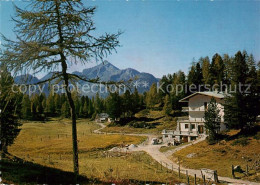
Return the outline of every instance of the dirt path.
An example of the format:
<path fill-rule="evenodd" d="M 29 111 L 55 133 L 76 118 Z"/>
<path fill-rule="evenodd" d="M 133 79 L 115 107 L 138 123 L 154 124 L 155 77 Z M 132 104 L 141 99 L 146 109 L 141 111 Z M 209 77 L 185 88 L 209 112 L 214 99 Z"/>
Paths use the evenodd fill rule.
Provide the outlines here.
<path fill-rule="evenodd" d="M 155 136 L 156 135 L 148 134 L 126 134 L 124 135 L 144 136 L 148 137 L 148 139 L 137 147 L 130 150 L 128 151 L 143 151 L 147 152 L 150 156 L 165 167 L 176 172 L 178 172 L 178 164 L 174 162 L 167 157 L 169 157 L 174 153 L 178 151 L 187 147 L 205 140 L 205 137 L 200 138 L 188 144 L 184 145 L 181 146 L 167 152 L 163 153 L 159 151 L 160 147 L 166 145 L 153 145 L 152 146 L 151 141 Z M 232 183 L 232 185 L 239 184 L 255 185 L 259 185 L 259 183 L 253 182 L 237 179 L 233 179 L 228 177 L 224 177 L 218 176 L 219 181 L 228 183 Z M 186 174 L 186 170 L 188 170 L 188 174 L 192 176 L 196 175 L 197 177 L 201 177 L 201 170 L 198 170 L 185 168 L 181 166 L 181 173 Z M 104 134 L 101 130 L 107 126 L 102 123 L 97 123 L 102 127 L 94 131 L 94 133 L 103 134 Z M 105 133 L 108 134 L 123 134 L 121 133 Z"/>

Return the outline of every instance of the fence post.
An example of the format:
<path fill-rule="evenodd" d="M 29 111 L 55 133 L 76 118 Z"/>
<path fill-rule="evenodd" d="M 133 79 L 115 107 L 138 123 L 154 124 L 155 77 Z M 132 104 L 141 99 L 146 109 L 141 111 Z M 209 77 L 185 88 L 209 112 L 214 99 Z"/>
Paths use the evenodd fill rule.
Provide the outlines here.
<path fill-rule="evenodd" d="M 194 174 L 194 185 L 197 185 L 196 180 L 196 174 Z"/>
<path fill-rule="evenodd" d="M 217 170 L 215 170 L 214 173 L 214 181 L 218 183 L 219 182 L 218 179 Z"/>
<path fill-rule="evenodd" d="M 205 175 L 203 175 L 203 184 L 206 185 L 205 179 Z"/>
<path fill-rule="evenodd" d="M 248 167 L 248 163 L 246 166 L 246 175 L 248 175 L 248 170 L 249 172 Z"/>
<path fill-rule="evenodd" d="M 234 166 L 233 165 L 231 166 L 232 170 L 232 177 L 235 178 L 234 170 Z"/>
<path fill-rule="evenodd" d="M 186 172 L 187 184 L 189 185 L 189 181 L 188 170 L 186 170 Z"/>
<path fill-rule="evenodd" d="M 178 162 L 179 166 L 178 168 L 178 172 L 179 180 L 181 176 L 180 175 L 180 160 L 178 156 Z"/>

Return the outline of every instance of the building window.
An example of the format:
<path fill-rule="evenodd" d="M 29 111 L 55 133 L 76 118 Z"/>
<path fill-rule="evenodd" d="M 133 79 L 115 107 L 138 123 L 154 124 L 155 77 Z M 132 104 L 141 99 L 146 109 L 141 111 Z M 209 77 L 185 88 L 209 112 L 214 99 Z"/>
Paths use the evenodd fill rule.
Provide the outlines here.
<path fill-rule="evenodd" d="M 192 124 L 191 127 L 193 129 L 195 129 L 195 124 Z"/>
<path fill-rule="evenodd" d="M 185 129 L 189 128 L 189 125 L 187 124 L 185 124 Z"/>

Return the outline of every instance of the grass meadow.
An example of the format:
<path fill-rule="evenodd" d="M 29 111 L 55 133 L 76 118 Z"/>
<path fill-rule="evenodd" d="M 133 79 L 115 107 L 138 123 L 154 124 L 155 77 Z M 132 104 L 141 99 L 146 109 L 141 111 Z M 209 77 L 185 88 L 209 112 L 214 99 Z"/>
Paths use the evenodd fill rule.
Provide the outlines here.
<path fill-rule="evenodd" d="M 180 158 L 182 165 L 189 168 L 198 169 L 205 168 L 217 170 L 218 175 L 232 177 L 232 165 L 240 165 L 243 171 L 246 171 L 246 166 L 248 165 L 249 172 L 248 176 L 242 173 L 235 172 L 236 178 L 240 178 L 252 181 L 260 182 L 260 173 L 259 169 L 260 153 L 260 143 L 259 138 L 255 137 L 249 137 L 245 138 L 240 138 L 228 141 L 224 141 L 214 145 L 210 145 L 205 141 L 199 143 L 188 147 L 174 153 L 172 157 L 173 161 L 177 161 L 178 157 Z M 227 134 L 232 135 L 236 135 L 238 131 L 232 131 Z M 193 157 L 188 157 L 187 154 L 193 154 Z M 242 141 L 247 140 L 246 145 Z"/>
<path fill-rule="evenodd" d="M 120 135 L 92 134 L 93 130 L 97 129 L 99 125 L 89 120 L 83 119 L 77 121 L 79 152 L 79 159 L 80 175 L 93 179 L 97 179 L 103 182 L 119 181 L 129 179 L 145 182 L 151 181 L 167 183 L 179 181 L 177 175 L 162 167 L 147 154 L 143 152 L 127 153 L 115 153 L 109 156 L 108 157 L 107 150 L 113 147 L 129 144 L 137 144 L 142 142 L 147 138 L 134 136 Z M 9 148 L 9 152 L 10 154 L 30 163 L 36 165 L 40 165 L 42 170 L 44 167 L 69 172 L 73 172 L 72 153 L 72 148 L 71 127 L 70 120 L 66 119 L 59 120 L 57 119 L 52 119 L 46 123 L 38 122 L 24 122 L 20 133 L 13 144 Z M 7 167 L 11 166 L 6 163 L 6 166 L 8 173 L 3 173 L 3 178 L 9 182 L 21 184 L 26 180 L 27 182 L 31 180 L 29 176 L 35 172 L 37 174 L 39 169 L 37 166 L 32 168 L 24 169 L 17 173 L 13 172 L 20 169 L 20 168 L 13 170 Z M 32 180 L 37 184 L 40 176 Z"/>

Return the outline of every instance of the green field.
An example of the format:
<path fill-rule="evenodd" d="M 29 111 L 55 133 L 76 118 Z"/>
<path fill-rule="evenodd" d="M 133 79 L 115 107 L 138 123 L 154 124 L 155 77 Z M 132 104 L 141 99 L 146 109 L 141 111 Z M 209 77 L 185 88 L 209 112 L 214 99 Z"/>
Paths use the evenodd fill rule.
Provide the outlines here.
<path fill-rule="evenodd" d="M 85 176 L 91 179 L 98 179 L 105 182 L 113 180 L 131 179 L 140 181 L 173 182 L 178 181 L 177 175 L 168 171 L 164 168 L 161 169 L 160 164 L 153 160 L 148 154 L 141 152 L 129 154 L 130 153 L 114 153 L 107 155 L 107 150 L 113 147 L 129 144 L 137 144 L 142 142 L 147 138 L 143 137 L 120 135 L 92 134 L 93 130 L 98 128 L 97 124 L 88 120 L 82 119 L 77 122 L 79 146 L 79 159 L 80 175 Z M 72 148 L 71 127 L 70 120 L 60 120 L 54 119 L 45 123 L 37 122 L 28 122 L 23 124 L 22 129 L 14 144 L 9 147 L 9 153 L 12 155 L 35 164 L 45 167 L 58 169 L 63 171 L 72 172 L 73 170 L 72 157 Z M 32 173 L 25 170 L 22 170 L 19 177 L 15 175 L 10 168 L 8 174 L 3 173 L 3 179 L 16 183 L 22 183 L 21 174 L 27 175 Z M 33 182 L 37 182 L 35 178 Z M 30 179 L 24 178 L 30 181 Z M 17 179 L 13 181 L 12 179 Z"/>

